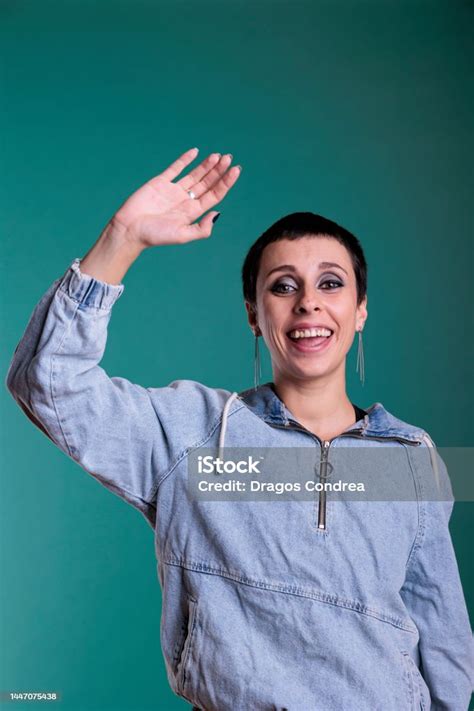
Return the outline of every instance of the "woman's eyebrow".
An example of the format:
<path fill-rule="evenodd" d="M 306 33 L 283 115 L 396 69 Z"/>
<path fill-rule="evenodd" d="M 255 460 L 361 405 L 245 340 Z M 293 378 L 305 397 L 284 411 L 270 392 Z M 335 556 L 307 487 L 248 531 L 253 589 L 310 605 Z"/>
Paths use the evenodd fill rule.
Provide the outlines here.
<path fill-rule="evenodd" d="M 267 278 L 273 273 L 277 271 L 288 271 L 295 272 L 298 270 L 293 265 L 289 264 L 285 264 L 279 266 L 272 269 L 267 273 L 266 278 Z M 319 268 L 326 268 L 335 267 L 339 268 L 347 274 L 347 271 L 343 267 L 338 264 L 333 262 L 329 262 L 325 261 L 319 263 Z"/>
<path fill-rule="evenodd" d="M 343 268 L 343 267 L 336 263 L 330 262 L 321 262 L 319 265 L 320 268 L 324 268 L 335 267 L 339 268 L 347 274 L 349 273 Z"/>

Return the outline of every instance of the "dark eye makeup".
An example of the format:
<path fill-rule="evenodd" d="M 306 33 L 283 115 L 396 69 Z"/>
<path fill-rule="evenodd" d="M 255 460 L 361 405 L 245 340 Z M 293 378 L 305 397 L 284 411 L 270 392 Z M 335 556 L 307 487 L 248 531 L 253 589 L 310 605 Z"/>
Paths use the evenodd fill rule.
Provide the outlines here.
<path fill-rule="evenodd" d="M 344 286 L 343 281 L 335 275 L 324 275 L 319 282 L 319 287 L 325 291 L 334 291 Z M 294 286 L 290 283 L 279 279 L 269 288 L 273 293 L 282 294 L 286 294 L 293 293 Z"/>

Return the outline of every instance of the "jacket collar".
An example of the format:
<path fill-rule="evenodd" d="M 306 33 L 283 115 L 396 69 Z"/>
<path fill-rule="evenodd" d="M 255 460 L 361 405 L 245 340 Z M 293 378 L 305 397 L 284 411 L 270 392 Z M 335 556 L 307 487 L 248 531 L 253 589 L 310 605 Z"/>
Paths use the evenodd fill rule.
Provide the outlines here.
<path fill-rule="evenodd" d="M 362 436 L 373 437 L 399 438 L 415 443 L 422 442 L 424 431 L 395 417 L 385 409 L 382 403 L 376 402 L 366 410 L 367 414 L 364 418 L 344 431 L 355 430 Z M 279 398 L 273 388 L 273 382 L 267 382 L 256 389 L 252 388 L 239 393 L 238 397 L 252 412 L 270 425 L 279 425 L 288 426 L 290 420 L 296 421 L 296 419 Z"/>

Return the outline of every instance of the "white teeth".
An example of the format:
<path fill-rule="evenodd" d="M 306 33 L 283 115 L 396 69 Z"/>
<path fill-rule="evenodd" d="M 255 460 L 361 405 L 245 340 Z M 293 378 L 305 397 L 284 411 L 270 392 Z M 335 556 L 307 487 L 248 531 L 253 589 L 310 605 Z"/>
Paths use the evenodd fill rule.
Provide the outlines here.
<path fill-rule="evenodd" d="M 323 328 L 317 328 L 313 329 L 295 330 L 290 332 L 290 337 L 295 338 L 322 337 L 329 337 L 332 333 L 329 329 Z"/>

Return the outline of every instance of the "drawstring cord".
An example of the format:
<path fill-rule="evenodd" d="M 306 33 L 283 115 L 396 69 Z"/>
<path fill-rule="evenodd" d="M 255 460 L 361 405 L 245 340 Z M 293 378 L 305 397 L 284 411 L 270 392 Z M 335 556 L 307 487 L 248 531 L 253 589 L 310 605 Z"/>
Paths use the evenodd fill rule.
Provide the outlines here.
<path fill-rule="evenodd" d="M 220 459 L 223 453 L 225 439 L 225 435 L 227 426 L 227 420 L 230 406 L 234 399 L 238 397 L 238 392 L 233 392 L 226 402 L 224 408 L 219 439 L 218 452 L 218 456 Z"/>
<path fill-rule="evenodd" d="M 438 488 L 440 487 L 440 478 L 437 460 L 436 455 L 436 448 L 433 441 L 427 433 L 422 434 L 422 440 L 426 443 L 429 449 L 430 456 L 431 462 L 435 475 Z"/>

